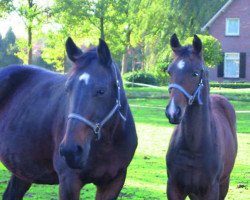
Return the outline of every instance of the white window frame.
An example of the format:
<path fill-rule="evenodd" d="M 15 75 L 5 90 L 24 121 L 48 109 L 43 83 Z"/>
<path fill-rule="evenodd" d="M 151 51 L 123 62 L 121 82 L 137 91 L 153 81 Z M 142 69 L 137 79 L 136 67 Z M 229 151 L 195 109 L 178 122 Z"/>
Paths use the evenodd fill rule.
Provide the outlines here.
<path fill-rule="evenodd" d="M 226 18 L 226 34 L 225 32 L 226 36 L 239 36 L 240 34 L 240 19 L 238 18 Z M 230 33 L 228 29 L 229 27 L 230 20 L 238 20 L 238 28 L 237 32 L 233 33 Z"/>
<path fill-rule="evenodd" d="M 240 53 L 236 52 L 227 52 L 226 54 L 225 52 L 224 61 L 224 78 L 239 78 L 240 76 Z M 236 69 L 235 74 L 230 74 L 228 68 L 230 66 L 227 66 L 228 60 L 235 61 L 238 65 L 238 69 Z M 231 58 L 229 57 L 232 56 Z"/>

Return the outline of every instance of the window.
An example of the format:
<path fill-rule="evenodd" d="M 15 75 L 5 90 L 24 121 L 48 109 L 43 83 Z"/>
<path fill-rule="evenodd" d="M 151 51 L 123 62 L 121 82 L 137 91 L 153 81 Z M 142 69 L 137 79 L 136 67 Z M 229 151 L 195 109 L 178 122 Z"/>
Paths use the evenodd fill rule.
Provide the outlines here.
<path fill-rule="evenodd" d="M 239 78 L 239 74 L 240 60 L 240 53 L 225 53 L 224 62 L 224 77 L 227 78 Z"/>
<path fill-rule="evenodd" d="M 240 32 L 239 34 L 240 30 L 240 22 L 239 18 L 227 18 L 226 21 L 226 36 L 239 36 Z"/>

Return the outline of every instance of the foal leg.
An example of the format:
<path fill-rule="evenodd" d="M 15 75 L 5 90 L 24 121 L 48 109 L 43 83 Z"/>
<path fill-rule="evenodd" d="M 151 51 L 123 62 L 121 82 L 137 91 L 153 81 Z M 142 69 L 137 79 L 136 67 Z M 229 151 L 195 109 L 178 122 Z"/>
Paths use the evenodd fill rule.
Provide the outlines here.
<path fill-rule="evenodd" d="M 22 200 L 23 198 L 23 197 L 30 187 L 31 185 L 31 183 L 25 181 L 20 179 L 14 175 L 12 175 L 7 187 L 3 195 L 3 200 Z"/>
<path fill-rule="evenodd" d="M 99 185 L 97 185 L 96 200 L 113 200 L 117 199 L 118 196 L 124 184 L 126 176 L 127 171 L 126 170 L 122 172 L 111 182 L 107 184 Z"/>

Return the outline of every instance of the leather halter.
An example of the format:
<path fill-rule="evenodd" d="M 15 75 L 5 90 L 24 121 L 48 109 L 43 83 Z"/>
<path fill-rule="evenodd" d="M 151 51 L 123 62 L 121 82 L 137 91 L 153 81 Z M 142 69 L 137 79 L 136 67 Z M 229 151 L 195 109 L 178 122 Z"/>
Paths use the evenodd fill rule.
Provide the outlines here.
<path fill-rule="evenodd" d="M 202 68 L 200 81 L 194 93 L 192 94 L 194 95 L 189 94 L 181 85 L 173 83 L 168 86 L 169 90 L 172 88 L 175 88 L 182 92 L 187 98 L 188 100 L 188 104 L 191 105 L 192 105 L 194 101 L 196 96 L 197 96 L 198 101 L 199 105 L 202 105 L 203 103 L 201 97 L 201 90 L 203 87 L 204 86 L 203 82 L 203 78 L 204 68 L 203 70 Z"/>
<path fill-rule="evenodd" d="M 116 79 L 117 92 L 117 96 L 116 103 L 112 109 L 107 115 L 101 122 L 95 122 L 91 121 L 84 117 L 79 114 L 75 113 L 70 113 L 68 116 L 68 120 L 71 119 L 76 119 L 82 122 L 87 125 L 93 129 L 94 133 L 97 137 L 98 141 L 100 139 L 101 135 L 101 130 L 102 128 L 106 123 L 115 113 L 117 111 L 123 120 L 126 121 L 126 117 L 120 112 L 121 105 L 121 101 L 120 96 L 121 91 L 120 80 L 119 82 L 116 66 L 113 62 L 112 64 L 112 68 L 113 67 Z"/>

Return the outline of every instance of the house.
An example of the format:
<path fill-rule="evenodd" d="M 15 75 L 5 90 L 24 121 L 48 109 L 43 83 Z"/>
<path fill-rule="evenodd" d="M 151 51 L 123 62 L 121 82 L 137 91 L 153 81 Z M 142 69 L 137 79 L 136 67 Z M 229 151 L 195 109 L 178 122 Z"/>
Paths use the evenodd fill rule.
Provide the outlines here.
<path fill-rule="evenodd" d="M 202 27 L 202 31 L 208 31 L 208 33 L 218 39 L 222 45 L 222 49 L 224 53 L 224 61 L 218 66 L 210 70 L 210 80 L 215 81 L 236 81 L 246 81 L 250 82 L 250 0 L 228 0 L 222 8 Z"/>

